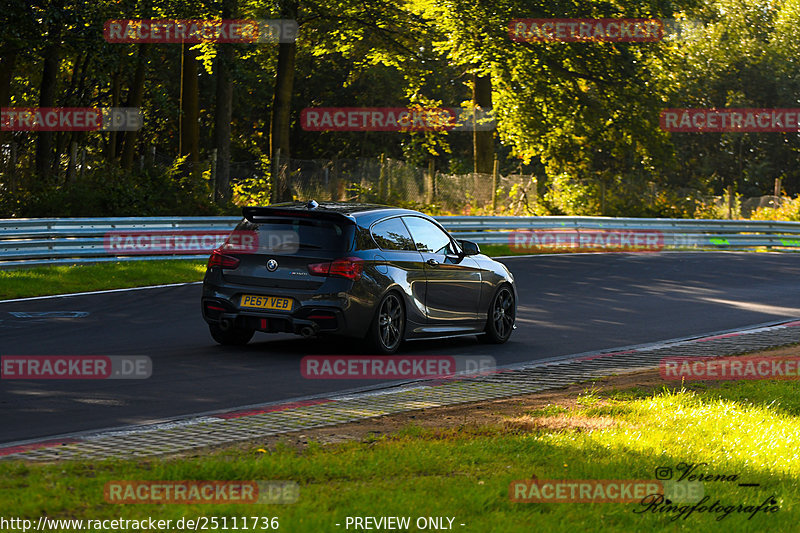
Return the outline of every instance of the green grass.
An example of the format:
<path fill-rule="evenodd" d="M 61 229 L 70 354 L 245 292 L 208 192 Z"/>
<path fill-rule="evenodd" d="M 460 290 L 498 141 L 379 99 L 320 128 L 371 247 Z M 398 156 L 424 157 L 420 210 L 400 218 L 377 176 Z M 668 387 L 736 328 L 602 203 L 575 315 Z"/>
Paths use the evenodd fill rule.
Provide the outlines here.
<path fill-rule="evenodd" d="M 560 248 L 555 247 L 538 249 L 533 247 L 527 248 L 523 246 L 516 248 L 506 244 L 479 244 L 481 252 L 489 256 L 495 257 L 500 256 L 535 255 L 546 255 L 578 253 L 656 253 L 644 251 L 641 252 L 609 249 L 609 250 L 564 247 Z M 674 248 L 669 248 L 669 251 L 682 251 L 686 252 L 709 251 L 726 251 L 721 249 L 686 247 L 676 247 Z M 736 251 L 776 251 L 764 249 L 748 250 L 741 250 L 737 249 Z"/>
<path fill-rule="evenodd" d="M 506 244 L 479 244 L 481 252 L 491 257 L 506 256 L 529 255 L 544 255 L 563 254 L 581 252 L 585 252 L 586 250 L 575 249 L 566 247 L 560 248 L 543 249 L 539 250 L 532 248 L 527 248 L 523 247 L 515 248 Z"/>
<path fill-rule="evenodd" d="M 601 531 L 796 531 L 800 504 L 800 387 L 797 382 L 725 383 L 721 389 L 669 391 L 624 400 L 619 393 L 605 395 L 590 389 L 584 396 L 593 400 L 568 412 L 556 407 L 532 412 L 527 416 L 592 417 L 610 417 L 618 424 L 599 430 L 527 430 L 512 424 L 435 431 L 412 426 L 396 435 L 336 445 L 312 445 L 301 452 L 284 446 L 268 453 L 254 447 L 198 455 L 187 459 L 87 463 L 73 462 L 44 465 L 0 462 L 0 507 L 5 514 L 36 519 L 44 513 L 54 518 L 142 518 L 173 519 L 203 516 L 279 516 L 282 531 L 303 532 L 345 531 L 343 522 L 347 516 L 454 516 L 457 532 Z M 705 482 L 705 495 L 726 505 L 759 504 L 773 494 L 781 508 L 777 513 L 752 517 L 735 513 L 718 521 L 718 515 L 696 512 L 685 519 L 670 520 L 671 515 L 634 512 L 640 504 L 510 503 L 509 482 L 522 479 L 654 479 L 656 466 L 676 467 L 680 463 L 709 463 L 699 469 L 706 474 L 738 474 L 738 482 L 759 483 L 760 487 L 741 487 L 735 482 Z M 294 480 L 300 484 L 300 501 L 291 505 L 111 505 L 103 500 L 103 485 L 109 480 Z"/>
<path fill-rule="evenodd" d="M 491 257 L 521 255 L 529 255 L 537 253 L 529 250 L 517 250 L 506 244 L 479 244 L 482 253 Z"/>
<path fill-rule="evenodd" d="M 69 266 L 51 266 L 14 270 L 0 270 L 0 300 L 38 296 L 163 284 L 201 281 L 205 272 L 205 262 L 184 260 L 159 260 L 157 261 L 132 261 Z"/>

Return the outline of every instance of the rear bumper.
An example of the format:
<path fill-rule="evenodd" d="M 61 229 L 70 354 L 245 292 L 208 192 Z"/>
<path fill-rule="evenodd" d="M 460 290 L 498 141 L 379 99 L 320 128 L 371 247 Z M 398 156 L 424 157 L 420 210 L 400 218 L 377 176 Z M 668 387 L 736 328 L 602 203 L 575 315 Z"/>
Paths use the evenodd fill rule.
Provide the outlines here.
<path fill-rule="evenodd" d="M 292 333 L 302 335 L 312 335 L 328 333 L 348 335 L 350 331 L 344 312 L 339 308 L 318 305 L 310 306 L 300 306 L 292 313 L 236 309 L 230 301 L 218 298 L 211 298 L 203 297 L 202 302 L 203 317 L 207 323 L 220 326 L 224 329 L 231 327 L 245 328 L 270 333 Z"/>
<path fill-rule="evenodd" d="M 323 286 L 315 290 L 292 289 L 277 287 L 265 287 L 237 284 L 224 279 L 215 268 L 206 273 L 203 285 L 201 303 L 203 319 L 210 324 L 221 325 L 224 321 L 237 326 L 267 332 L 304 334 L 303 328 L 311 328 L 314 333 L 339 335 L 359 338 L 363 338 L 369 329 L 374 312 L 373 300 L 360 285 L 344 279 L 327 278 Z M 242 295 L 254 295 L 290 298 L 295 302 L 291 311 L 268 310 L 240 307 Z"/>

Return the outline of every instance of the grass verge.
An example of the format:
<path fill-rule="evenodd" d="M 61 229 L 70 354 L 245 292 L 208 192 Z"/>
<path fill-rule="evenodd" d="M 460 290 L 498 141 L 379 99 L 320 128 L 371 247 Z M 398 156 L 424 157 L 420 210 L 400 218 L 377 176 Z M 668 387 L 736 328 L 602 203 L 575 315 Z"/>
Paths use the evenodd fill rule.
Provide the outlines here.
<path fill-rule="evenodd" d="M 184 260 L 158 260 L 154 261 L 127 261 L 67 266 L 51 266 L 14 270 L 0 270 L 0 300 L 18 298 L 133 287 L 164 284 L 201 281 L 205 272 L 205 262 Z"/>
<path fill-rule="evenodd" d="M 731 382 L 674 389 L 585 390 L 574 400 L 508 414 L 498 423 L 435 428 L 412 425 L 385 437 L 369 436 L 355 442 L 323 445 L 312 440 L 300 449 L 284 444 L 272 446 L 256 443 L 183 458 L 55 464 L 0 463 L 0 508 L 34 520 L 45 513 L 52 518 L 107 519 L 171 519 L 209 517 L 228 518 L 247 516 L 278 517 L 281 530 L 297 532 L 345 531 L 346 516 L 387 516 L 434 517 L 454 517 L 453 528 L 463 532 L 596 531 L 796 531 L 800 497 L 800 384 L 787 382 Z M 530 478 L 575 480 L 586 479 L 636 480 L 654 479 L 657 467 L 668 467 L 678 476 L 681 464 L 699 464 L 695 474 L 725 475 L 728 481 L 704 481 L 707 507 L 718 499 L 729 514 L 696 511 L 685 517 L 669 511 L 653 512 L 638 503 L 512 503 L 509 498 L 510 482 Z M 104 483 L 114 480 L 272 480 L 296 480 L 300 485 L 300 500 L 292 505 L 123 505 L 106 503 L 103 496 Z M 737 512 L 738 504 L 755 506 L 772 497 L 780 509 L 772 514 Z M 755 487 L 742 487 L 738 483 L 757 483 Z"/>

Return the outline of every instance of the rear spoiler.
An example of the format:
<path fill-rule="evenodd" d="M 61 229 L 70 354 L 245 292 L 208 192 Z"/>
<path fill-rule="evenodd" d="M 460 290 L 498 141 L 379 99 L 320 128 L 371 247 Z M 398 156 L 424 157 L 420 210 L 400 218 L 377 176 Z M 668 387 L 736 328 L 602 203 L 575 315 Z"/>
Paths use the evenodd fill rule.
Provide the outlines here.
<path fill-rule="evenodd" d="M 296 206 L 267 207 L 257 206 L 253 206 L 243 207 L 242 212 L 245 219 L 252 223 L 257 223 L 265 219 L 277 217 L 288 217 L 318 219 L 323 219 L 341 222 L 355 223 L 355 219 L 351 216 L 321 207 L 308 207 L 307 204 L 297 203 Z"/>

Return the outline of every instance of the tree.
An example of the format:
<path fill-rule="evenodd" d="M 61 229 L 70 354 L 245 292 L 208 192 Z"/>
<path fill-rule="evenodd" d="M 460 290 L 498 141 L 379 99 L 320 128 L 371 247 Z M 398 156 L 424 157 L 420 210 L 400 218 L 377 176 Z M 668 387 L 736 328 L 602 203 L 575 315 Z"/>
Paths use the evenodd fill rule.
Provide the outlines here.
<path fill-rule="evenodd" d="M 216 77 L 215 138 L 214 142 L 216 150 L 217 162 L 216 170 L 217 174 L 216 188 L 214 192 L 215 198 L 225 202 L 229 200 L 231 195 L 230 182 L 231 132 L 233 85 L 232 71 L 234 67 L 235 53 L 233 44 L 222 44 L 218 47 Z M 237 0 L 223 0 L 222 13 L 222 19 L 233 18 L 238 11 Z"/>
<path fill-rule="evenodd" d="M 279 170 L 282 159 L 288 160 L 290 156 L 289 138 L 291 101 L 294 79 L 297 46 L 296 41 L 290 42 L 280 42 L 278 46 L 278 57 L 274 95 L 270 118 L 270 158 L 273 170 L 273 202 L 290 200 L 289 193 L 284 174 Z M 280 18 L 295 20 L 298 14 L 298 3 L 294 0 L 281 0 L 280 5 Z"/>
<path fill-rule="evenodd" d="M 796 17 L 800 11 L 797 0 L 784 1 L 768 4 L 752 0 L 718 0 L 694 11 L 688 11 L 686 16 L 701 23 L 687 27 L 682 39 L 673 43 L 669 54 L 664 55 L 662 77 L 674 80 L 670 90 L 668 107 L 713 108 L 796 108 L 800 78 L 797 72 L 797 53 L 800 49 L 800 33 L 796 28 Z M 795 133 L 672 133 L 671 138 L 675 147 L 678 166 L 675 183 L 692 185 L 706 182 L 716 194 L 730 186 L 749 196 L 771 193 L 775 178 L 783 177 L 783 184 L 790 191 L 800 191 L 800 173 L 797 169 L 797 155 L 800 143 Z"/>
<path fill-rule="evenodd" d="M 46 43 L 43 54 L 41 82 L 39 93 L 39 107 L 55 107 L 58 84 L 58 75 L 60 70 L 62 49 L 61 20 L 61 12 L 64 2 L 54 1 L 48 8 L 44 22 Z M 53 160 L 52 153 L 54 132 L 48 131 L 41 131 L 38 135 L 36 151 L 36 169 L 37 177 L 44 183 L 50 175 Z"/>

